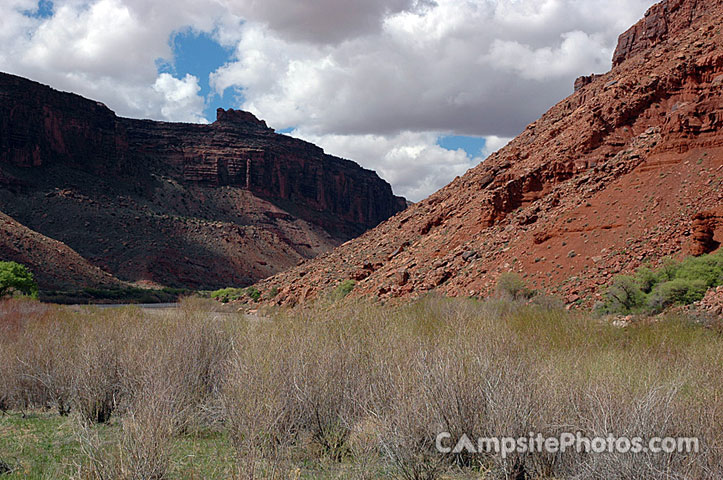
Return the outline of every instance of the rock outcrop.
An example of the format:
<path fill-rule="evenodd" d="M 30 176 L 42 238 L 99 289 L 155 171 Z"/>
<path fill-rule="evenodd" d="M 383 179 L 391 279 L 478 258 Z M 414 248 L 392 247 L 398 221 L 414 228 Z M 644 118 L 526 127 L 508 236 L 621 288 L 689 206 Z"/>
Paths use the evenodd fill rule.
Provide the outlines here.
<path fill-rule="evenodd" d="M 619 37 L 618 44 L 613 56 L 613 66 L 619 65 L 627 59 L 639 53 L 651 50 L 660 43 L 670 38 L 686 33 L 694 24 L 705 20 L 711 9 L 720 4 L 719 0 L 664 0 L 650 8 L 642 19 Z"/>
<path fill-rule="evenodd" d="M 394 196 L 388 183 L 353 162 L 330 156 L 312 144 L 277 133 L 249 112 L 219 109 L 216 122 L 209 125 L 171 123 L 119 118 L 103 104 L 68 93 L 64 93 L 19 77 L 0 73 L 0 209 L 27 227 L 62 242 L 92 263 L 126 281 L 143 281 L 165 285 L 208 288 L 251 283 L 325 251 L 373 227 L 406 207 L 405 199 Z"/>
<path fill-rule="evenodd" d="M 505 147 L 438 192 L 336 250 L 260 283 L 260 290 L 276 288 L 282 292 L 273 302 L 289 305 L 310 299 L 349 278 L 357 281 L 353 294 L 378 296 L 383 299 L 415 296 L 434 290 L 450 295 L 475 296 L 490 294 L 500 274 L 511 271 L 520 273 L 531 287 L 562 296 L 569 303 L 592 305 L 613 275 L 660 261 L 666 255 L 684 255 L 691 244 L 706 252 L 716 248 L 721 237 L 718 216 L 700 212 L 718 211 L 723 203 L 723 35 L 723 1 L 670 0 L 655 5 L 641 22 L 621 36 L 611 72 L 578 79 L 575 93 L 555 106 Z"/>
<path fill-rule="evenodd" d="M 700 212 L 693 217 L 690 254 L 696 256 L 706 254 L 715 251 L 720 247 L 723 240 L 723 207 L 717 209 Z"/>

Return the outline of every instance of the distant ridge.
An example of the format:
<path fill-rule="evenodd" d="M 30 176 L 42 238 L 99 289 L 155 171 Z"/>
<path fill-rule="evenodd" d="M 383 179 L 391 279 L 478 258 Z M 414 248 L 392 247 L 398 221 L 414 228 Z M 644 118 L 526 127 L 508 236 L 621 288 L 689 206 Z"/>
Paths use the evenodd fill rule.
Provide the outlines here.
<path fill-rule="evenodd" d="M 0 210 L 30 230 L 67 245 L 88 262 L 123 281 L 190 288 L 216 288 L 229 285 L 244 286 L 325 251 L 361 233 L 407 207 L 404 198 L 394 196 L 389 184 L 354 162 L 326 155 L 320 147 L 275 132 L 249 112 L 219 109 L 217 121 L 209 125 L 173 123 L 119 118 L 103 104 L 74 94 L 60 92 L 21 77 L 0 72 Z M 97 285 L 97 279 L 77 271 L 72 282 L 69 275 L 40 275 L 43 286 Z M 17 261 L 31 260 L 32 254 L 18 249 L 13 255 Z M 61 271 L 63 265 L 55 265 L 47 271 Z"/>

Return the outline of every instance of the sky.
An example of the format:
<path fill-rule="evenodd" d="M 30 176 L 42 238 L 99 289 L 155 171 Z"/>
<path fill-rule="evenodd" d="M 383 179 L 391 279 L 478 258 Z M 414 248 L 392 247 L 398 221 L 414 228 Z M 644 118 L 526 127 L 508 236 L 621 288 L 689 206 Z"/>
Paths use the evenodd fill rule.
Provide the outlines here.
<path fill-rule="evenodd" d="M 330 154 L 352 159 L 390 182 L 395 192 L 415 202 L 429 195 L 495 152 L 558 101 L 571 94 L 575 77 L 608 71 L 618 35 L 640 19 L 653 0 L 49 0 L 0 0 L 0 71 L 16 74 L 103 102 L 121 116 L 196 123 L 214 122 L 217 107 L 249 110 L 278 131 L 313 142 Z"/>

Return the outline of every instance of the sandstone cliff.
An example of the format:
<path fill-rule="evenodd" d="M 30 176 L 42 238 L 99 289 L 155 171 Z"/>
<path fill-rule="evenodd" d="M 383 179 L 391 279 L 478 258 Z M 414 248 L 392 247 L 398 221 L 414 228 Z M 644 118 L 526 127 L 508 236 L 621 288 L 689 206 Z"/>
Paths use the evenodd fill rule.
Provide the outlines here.
<path fill-rule="evenodd" d="M 502 272 L 519 272 L 532 287 L 561 295 L 569 303 L 592 304 L 613 275 L 658 261 L 666 255 L 701 254 L 718 248 L 723 238 L 720 208 L 723 204 L 723 58 L 723 1 L 669 0 L 653 6 L 644 19 L 621 36 L 611 72 L 577 79 L 574 94 L 560 102 L 501 150 L 435 194 L 329 254 L 262 282 L 259 289 L 280 288 L 276 303 L 291 304 L 308 300 L 350 278 L 358 282 L 353 292 L 387 298 L 415 296 L 433 290 L 450 295 L 488 295 Z"/>
<path fill-rule="evenodd" d="M 374 226 L 406 207 L 404 199 L 393 195 L 389 184 L 353 162 L 330 156 L 312 144 L 278 134 L 248 112 L 219 110 L 217 121 L 209 125 L 179 124 L 120 118 L 102 104 L 68 93 L 63 93 L 19 77 L 0 73 L 0 209 L 30 229 L 66 244 L 88 261 L 126 281 L 204 288 L 248 284 L 328 250 Z"/>

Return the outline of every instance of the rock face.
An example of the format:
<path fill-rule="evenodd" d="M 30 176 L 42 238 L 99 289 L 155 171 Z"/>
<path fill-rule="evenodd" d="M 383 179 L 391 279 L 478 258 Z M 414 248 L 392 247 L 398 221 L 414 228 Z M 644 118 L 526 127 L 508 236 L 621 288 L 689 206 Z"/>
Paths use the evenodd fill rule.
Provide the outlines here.
<path fill-rule="evenodd" d="M 723 240 L 723 207 L 716 209 L 698 213 L 693 218 L 690 253 L 692 255 L 697 256 L 713 252 L 719 248 Z"/>
<path fill-rule="evenodd" d="M 249 112 L 219 109 L 216 122 L 209 125 L 169 123 L 120 118 L 102 104 L 68 93 L 63 93 L 19 77 L 0 73 L 0 209 L 28 228 L 67 244 L 81 256 L 125 281 L 143 281 L 173 286 L 212 287 L 248 284 L 325 251 L 361 233 L 407 207 L 404 199 L 393 195 L 388 183 L 353 162 L 330 156 L 312 144 L 278 134 Z"/>
<path fill-rule="evenodd" d="M 619 65 L 627 59 L 641 52 L 647 51 L 669 38 L 683 34 L 690 29 L 693 24 L 705 19 L 711 8 L 721 4 L 716 0 L 665 0 L 650 8 L 646 13 L 644 18 L 619 37 L 618 44 L 613 56 L 613 66 Z"/>
<path fill-rule="evenodd" d="M 683 255 L 695 247 L 697 255 L 717 248 L 721 240 L 720 213 L 723 199 L 723 33 L 723 1 L 665 1 L 654 6 L 643 20 L 621 36 L 612 71 L 578 80 L 575 93 L 548 111 L 504 148 L 438 192 L 336 250 L 260 283 L 260 290 L 276 287 L 282 292 L 275 301 L 288 305 L 311 298 L 349 278 L 357 281 L 353 294 L 367 294 L 384 298 L 411 297 L 433 290 L 450 295 L 473 296 L 490 294 L 500 273 L 512 271 L 523 275 L 529 286 L 562 296 L 569 303 L 593 304 L 613 275 L 635 269 L 645 263 L 655 263 L 668 255 Z"/>

